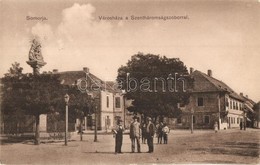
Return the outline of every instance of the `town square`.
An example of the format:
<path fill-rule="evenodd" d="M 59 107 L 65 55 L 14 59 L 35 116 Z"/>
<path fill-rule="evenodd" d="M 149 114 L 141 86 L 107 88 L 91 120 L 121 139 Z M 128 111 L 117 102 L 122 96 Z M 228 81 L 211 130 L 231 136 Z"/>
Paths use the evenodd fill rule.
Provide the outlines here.
<path fill-rule="evenodd" d="M 0 164 L 260 164 L 260 98 L 259 91 L 260 71 L 258 63 L 260 56 L 259 23 L 259 1 L 254 0 L 244 1 L 157 1 L 101 1 L 89 0 L 47 1 L 25 0 L 18 1 L 2 0 L 0 13 L 2 21 L 0 31 L 1 36 L 0 53 L 1 62 L 0 69 L 0 142 Z"/>

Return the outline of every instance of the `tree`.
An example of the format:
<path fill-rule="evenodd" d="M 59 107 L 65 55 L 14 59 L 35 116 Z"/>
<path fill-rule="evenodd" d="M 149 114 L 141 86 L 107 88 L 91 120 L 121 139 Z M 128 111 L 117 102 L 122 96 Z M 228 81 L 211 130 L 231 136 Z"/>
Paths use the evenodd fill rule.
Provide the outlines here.
<path fill-rule="evenodd" d="M 62 85 L 60 82 L 58 75 L 54 74 L 42 74 L 38 75 L 28 74 L 21 74 L 18 76 L 10 76 L 7 74 L 3 79 L 2 77 L 3 89 L 3 99 L 2 106 L 4 113 L 17 114 L 18 112 L 22 112 L 27 115 L 33 115 L 35 118 L 35 123 L 36 127 L 35 134 L 35 144 L 40 144 L 39 133 L 39 118 L 41 114 L 45 114 L 51 112 L 52 109 L 59 111 L 60 107 L 65 107 L 65 105 L 63 97 L 67 90 L 66 86 Z"/>
<path fill-rule="evenodd" d="M 23 120 L 22 116 L 27 115 L 31 115 L 35 117 L 35 124 L 36 128 L 35 133 L 35 144 L 40 144 L 39 131 L 39 118 L 41 114 L 45 114 L 50 113 L 55 114 L 59 114 L 59 119 L 65 120 L 65 107 L 64 96 L 66 93 L 70 95 L 69 108 L 69 121 L 71 122 L 76 120 L 76 118 L 79 118 L 81 122 L 86 115 L 91 113 L 93 101 L 89 98 L 87 94 L 83 94 L 74 86 L 66 85 L 62 84 L 60 79 L 59 74 L 46 73 L 42 74 L 22 74 L 22 69 L 20 68 L 18 63 L 14 63 L 8 72 L 2 80 L 3 87 L 2 85 L 3 96 L 2 105 L 1 109 L 3 110 L 4 114 L 8 114 L 13 118 L 17 120 Z"/>
<path fill-rule="evenodd" d="M 16 62 L 14 64 L 13 63 L 11 68 L 10 66 L 10 70 L 9 68 L 8 73 L 5 74 L 5 77 L 18 77 L 22 75 L 22 71 L 23 69 L 24 68 L 20 67 L 20 64 Z"/>
<path fill-rule="evenodd" d="M 80 137 L 81 141 L 83 140 L 82 133 L 83 135 L 82 124 L 85 116 L 92 114 L 93 114 L 93 108 L 94 101 L 85 93 L 81 93 L 75 86 L 71 86 L 68 91 L 68 92 L 70 96 L 70 105 L 69 105 L 71 110 L 73 110 L 74 116 L 74 117 L 79 119 L 80 123 L 79 128 Z"/>
<path fill-rule="evenodd" d="M 24 114 L 23 110 L 19 107 L 12 103 L 18 103 L 21 98 L 19 94 L 15 94 L 11 89 L 9 85 L 11 84 L 9 82 L 8 84 L 4 84 L 1 89 L 4 102 L 2 100 L 1 114 L 6 114 L 5 119 L 3 120 L 7 120 L 11 122 L 15 125 L 15 128 L 11 127 L 9 127 L 9 133 L 16 134 L 16 135 L 20 132 L 19 128 L 19 124 L 22 122 Z M 9 72 L 5 74 L 5 77 L 8 78 L 20 79 L 22 75 L 22 72 L 23 68 L 19 66 L 21 65 L 19 63 L 15 62 L 10 68 L 8 71 Z M 3 108 L 4 103 L 9 103 L 5 105 L 5 108 Z M 3 82 L 2 78 L 1 81 Z"/>
<path fill-rule="evenodd" d="M 189 75 L 186 67 L 183 62 L 176 58 L 168 58 L 164 56 L 162 57 L 158 55 L 138 53 L 132 56 L 131 60 L 129 60 L 126 66 L 122 66 L 118 69 L 118 73 L 117 80 L 119 88 L 120 88 L 126 91 L 126 98 L 133 100 L 132 107 L 128 108 L 129 111 L 142 114 L 146 117 L 148 115 L 155 118 L 155 119 L 159 116 L 177 117 L 181 113 L 178 105 L 179 103 L 186 104 L 188 103 L 190 93 L 189 92 L 192 86 L 193 82 Z"/>

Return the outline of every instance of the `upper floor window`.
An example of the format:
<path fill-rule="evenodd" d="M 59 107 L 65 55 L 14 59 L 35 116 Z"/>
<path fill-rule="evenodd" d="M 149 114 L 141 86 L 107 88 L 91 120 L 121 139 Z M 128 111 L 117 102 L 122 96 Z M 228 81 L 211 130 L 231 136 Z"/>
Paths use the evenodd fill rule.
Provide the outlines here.
<path fill-rule="evenodd" d="M 233 109 L 235 109 L 235 102 L 233 100 Z"/>
<path fill-rule="evenodd" d="M 230 109 L 232 109 L 232 101 L 230 99 Z"/>
<path fill-rule="evenodd" d="M 120 108 L 121 106 L 120 97 L 115 97 L 115 106 L 116 108 Z"/>
<path fill-rule="evenodd" d="M 107 102 L 107 108 L 109 108 L 109 96 L 108 95 L 106 100 Z"/>
<path fill-rule="evenodd" d="M 229 102 L 227 97 L 226 100 L 226 107 L 229 107 Z"/>
<path fill-rule="evenodd" d="M 198 106 L 203 106 L 204 105 L 203 102 L 203 98 L 199 97 L 198 100 L 198 104 L 197 102 Z"/>

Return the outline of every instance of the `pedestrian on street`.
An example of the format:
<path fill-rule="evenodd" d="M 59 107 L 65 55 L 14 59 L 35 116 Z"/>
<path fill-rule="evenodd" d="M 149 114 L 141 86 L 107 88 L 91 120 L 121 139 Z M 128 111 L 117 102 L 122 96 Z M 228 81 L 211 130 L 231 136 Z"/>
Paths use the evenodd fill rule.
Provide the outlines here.
<path fill-rule="evenodd" d="M 117 125 L 115 129 L 113 129 L 113 131 L 115 138 L 115 154 L 120 153 L 122 153 L 121 150 L 123 139 L 123 135 L 124 129 L 122 124 L 123 122 L 120 118 L 117 122 Z"/>
<path fill-rule="evenodd" d="M 141 129 L 140 124 L 137 120 L 138 120 L 137 116 L 134 116 L 133 119 L 134 121 L 131 123 L 130 128 L 130 133 L 131 145 L 132 153 L 136 152 L 135 151 L 135 141 L 137 145 L 137 149 L 138 153 L 141 153 L 140 144 Z"/>
<path fill-rule="evenodd" d="M 162 144 L 163 133 L 162 130 L 163 126 L 163 122 L 161 122 L 157 125 L 156 130 L 158 140 L 158 144 Z"/>
<path fill-rule="evenodd" d="M 147 122 L 143 121 L 141 126 L 142 130 L 142 143 L 145 144 L 146 144 L 146 123 Z"/>
<path fill-rule="evenodd" d="M 148 153 L 152 153 L 154 150 L 153 142 L 153 138 L 155 133 L 155 126 L 152 122 L 152 120 L 149 116 L 147 119 L 148 120 L 147 129 L 146 127 L 147 136 L 146 136 L 147 138 L 148 150 L 149 148 Z"/>
<path fill-rule="evenodd" d="M 168 135 L 170 132 L 170 130 L 166 123 L 165 122 L 163 129 L 162 130 L 163 134 L 163 138 L 164 144 L 167 144 L 168 142 Z"/>
<path fill-rule="evenodd" d="M 240 122 L 240 130 L 242 130 L 243 126 L 243 122 L 241 120 Z"/>
<path fill-rule="evenodd" d="M 215 133 L 217 133 L 218 129 L 218 124 L 219 123 L 215 122 L 214 127 Z"/>

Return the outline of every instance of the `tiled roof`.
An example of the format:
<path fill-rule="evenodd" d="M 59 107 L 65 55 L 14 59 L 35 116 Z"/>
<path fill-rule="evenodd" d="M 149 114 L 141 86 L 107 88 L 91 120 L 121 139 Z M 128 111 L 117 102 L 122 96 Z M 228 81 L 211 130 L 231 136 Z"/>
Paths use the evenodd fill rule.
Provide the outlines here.
<path fill-rule="evenodd" d="M 197 70 L 190 75 L 194 78 L 194 85 L 193 92 L 226 92 L 228 93 L 230 97 L 238 99 L 243 101 L 245 100 L 227 85 L 223 82 L 214 78 L 215 77 L 208 76 L 208 75 Z"/>
<path fill-rule="evenodd" d="M 81 79 L 85 79 L 86 77 L 86 73 L 83 71 L 67 71 L 63 72 L 59 72 L 54 74 L 59 74 L 60 78 L 62 84 L 69 85 L 75 85 L 77 84 L 77 80 Z M 95 83 L 96 84 L 98 84 L 102 90 L 105 90 L 111 92 L 118 92 L 117 90 L 113 88 L 113 86 L 108 85 L 107 82 L 101 80 L 101 79 L 90 73 L 89 73 L 87 77 L 88 83 L 90 82 L 91 83 L 87 85 L 90 86 Z"/>

